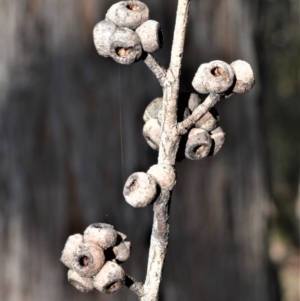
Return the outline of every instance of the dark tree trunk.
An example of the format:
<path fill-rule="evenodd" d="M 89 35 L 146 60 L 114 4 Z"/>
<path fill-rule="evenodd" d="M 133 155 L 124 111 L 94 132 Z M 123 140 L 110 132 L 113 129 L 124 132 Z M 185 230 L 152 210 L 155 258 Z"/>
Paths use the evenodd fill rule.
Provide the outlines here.
<path fill-rule="evenodd" d="M 150 101 L 162 93 L 154 77 L 141 62 L 131 66 L 120 66 L 112 60 L 99 57 L 94 48 L 92 38 L 92 27 L 103 18 L 112 1 L 80 0 L 69 1 L 53 0 L 0 0 L 0 88 L 0 178 L 0 229 L 1 245 L 0 299 L 8 301 L 99 300 L 134 300 L 134 296 L 125 289 L 119 294 L 107 297 L 98 293 L 82 294 L 66 282 L 67 269 L 58 261 L 67 236 L 83 231 L 90 223 L 102 221 L 114 224 L 116 229 L 127 234 L 133 245 L 132 255 L 125 267 L 126 272 L 141 280 L 145 275 L 152 218 L 152 208 L 135 210 L 126 204 L 122 195 L 123 183 L 132 172 L 145 170 L 156 161 L 156 154 L 149 149 L 142 137 L 142 112 Z M 270 298 L 267 247 L 268 193 L 265 187 L 263 142 L 260 128 L 259 79 L 256 88 L 247 95 L 224 100 L 218 107 L 222 120 L 221 124 L 227 133 L 225 145 L 217 156 L 198 162 L 184 161 L 178 165 L 178 184 L 174 193 L 171 215 L 171 241 L 162 286 L 162 300 L 241 301 L 274 301 Z M 230 62 L 238 58 L 249 61 L 258 75 L 253 39 L 256 10 L 256 1 L 192 1 L 182 80 L 183 90 L 191 90 L 190 82 L 199 65 L 207 60 L 222 59 Z M 156 57 L 167 67 L 177 1 L 157 2 L 148 3 L 153 18 L 161 22 L 164 29 L 165 47 Z"/>

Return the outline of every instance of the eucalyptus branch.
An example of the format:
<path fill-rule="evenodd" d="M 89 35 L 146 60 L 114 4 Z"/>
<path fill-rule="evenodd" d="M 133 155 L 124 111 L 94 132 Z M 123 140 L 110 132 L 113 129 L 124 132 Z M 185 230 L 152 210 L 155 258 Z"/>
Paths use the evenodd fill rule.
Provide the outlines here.
<path fill-rule="evenodd" d="M 250 65 L 243 61 L 236 61 L 230 64 L 220 61 L 214 61 L 199 66 L 192 83 L 197 92 L 209 95 L 202 104 L 198 95 L 191 93 L 187 104 L 178 99 L 181 67 L 190 0 L 178 0 L 175 27 L 169 69 L 165 70 L 151 54 L 162 46 L 160 25 L 157 21 L 149 20 L 149 10 L 146 4 L 135 0 L 118 2 L 108 10 L 105 20 L 98 23 L 94 29 L 94 40 L 97 51 L 101 56 L 113 58 L 116 62 L 127 65 L 142 60 L 155 75 L 163 89 L 163 97 L 154 99 L 147 107 L 143 118 L 145 122 L 143 134 L 149 146 L 158 151 L 158 163 L 150 167 L 147 172 L 136 172 L 129 176 L 124 186 L 123 194 L 127 203 L 134 207 L 142 207 L 153 205 L 154 214 L 151 237 L 146 278 L 144 284 L 125 273 L 120 265 L 130 257 L 131 244 L 124 233 L 116 231 L 112 225 L 101 223 L 92 224 L 81 234 L 70 235 L 62 252 L 61 261 L 69 268 L 68 277 L 69 282 L 82 292 L 89 292 L 95 288 L 106 294 L 116 293 L 125 285 L 136 294 L 140 301 L 158 301 L 159 290 L 169 237 L 169 216 L 171 197 L 176 181 L 175 165 L 181 137 L 186 134 L 185 157 L 192 160 L 198 160 L 218 153 L 224 142 L 225 134 L 219 124 L 219 118 L 214 106 L 223 96 L 228 98 L 236 93 L 248 92 L 254 84 L 254 77 Z"/>
<path fill-rule="evenodd" d="M 189 0 L 179 0 L 178 4 L 171 58 L 170 66 L 167 72 L 167 78 L 164 84 L 163 97 L 161 141 L 159 147 L 158 163 L 164 168 L 166 164 L 170 168 L 175 165 L 176 156 L 180 141 L 180 137 L 175 130 L 177 122 L 177 101 L 179 89 L 179 78 L 183 51 L 184 41 L 188 17 Z M 160 196 L 154 204 L 154 218 L 149 252 L 148 265 L 145 287 L 146 295 L 140 301 L 154 301 L 158 300 L 159 287 L 162 276 L 162 271 L 167 250 L 169 235 L 169 218 L 170 194 L 175 184 L 168 189 L 162 189 Z"/>

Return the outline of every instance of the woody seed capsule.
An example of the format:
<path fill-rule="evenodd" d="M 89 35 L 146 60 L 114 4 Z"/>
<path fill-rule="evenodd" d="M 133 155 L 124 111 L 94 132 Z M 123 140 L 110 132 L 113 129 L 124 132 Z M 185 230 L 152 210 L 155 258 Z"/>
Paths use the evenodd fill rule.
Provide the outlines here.
<path fill-rule="evenodd" d="M 126 27 L 134 30 L 143 23 L 149 19 L 149 10 L 147 6 L 143 2 L 137 1 L 121 1 L 111 6 L 106 15 L 106 19 L 111 21 L 119 27 Z"/>
<path fill-rule="evenodd" d="M 98 273 L 104 264 L 105 260 L 105 258 L 103 250 L 96 244 L 92 243 L 83 243 L 85 244 L 81 244 L 78 250 L 74 256 L 73 267 L 73 268 L 80 276 L 87 277 L 91 277 Z"/>
<path fill-rule="evenodd" d="M 189 95 L 188 106 L 188 107 L 190 111 L 194 111 L 198 106 L 201 102 L 201 100 L 197 93 L 192 93 Z"/>
<path fill-rule="evenodd" d="M 115 31 L 117 27 L 113 22 L 109 21 L 101 21 L 95 26 L 93 31 L 94 43 L 98 53 L 102 56 L 107 57 L 111 56 L 110 55 L 110 39 L 112 35 Z"/>
<path fill-rule="evenodd" d="M 232 91 L 235 93 L 244 93 L 250 91 L 253 86 L 254 86 L 255 82 L 254 75 L 251 66 L 247 62 L 240 60 L 236 60 L 238 61 L 234 61 L 231 65 L 234 71 L 236 77 L 236 81 Z"/>
<path fill-rule="evenodd" d="M 137 34 L 133 30 L 126 28 L 118 28 L 112 35 L 110 39 L 110 56 L 117 62 L 121 64 L 126 64 L 128 65 L 138 61 L 142 54 L 142 46 L 139 38 Z"/>
<path fill-rule="evenodd" d="M 172 166 L 164 164 L 157 164 L 152 166 L 151 166 L 147 173 L 152 176 L 161 188 L 166 189 L 170 191 L 172 190 L 176 183 L 176 175 L 175 170 Z"/>
<path fill-rule="evenodd" d="M 96 244 L 100 246 L 104 250 L 110 247 L 112 247 L 116 245 L 117 238 L 118 234 L 116 230 L 114 229 L 112 225 L 107 224 L 103 223 L 94 223 L 89 226 L 84 232 L 84 241 L 87 242 L 91 242 Z"/>
<path fill-rule="evenodd" d="M 84 293 L 87 293 L 93 290 L 94 288 L 94 286 L 92 278 L 83 277 L 81 276 L 77 273 L 74 270 L 70 269 L 67 276 L 68 278 L 68 280 L 75 288 Z"/>
<path fill-rule="evenodd" d="M 217 111 L 215 108 L 211 108 L 202 118 L 195 123 L 195 127 L 203 129 L 209 132 L 217 128 L 219 121 L 219 116 Z"/>
<path fill-rule="evenodd" d="M 60 259 L 64 265 L 65 265 L 69 268 L 72 268 L 74 259 L 74 255 L 75 255 L 79 247 L 83 242 L 83 236 L 80 234 L 76 234 L 69 236 L 64 247 L 63 251 Z"/>
<path fill-rule="evenodd" d="M 185 152 L 185 156 L 189 159 L 194 160 L 198 160 L 208 156 L 209 153 L 211 149 L 212 143 L 211 138 L 208 132 L 202 129 L 194 128 L 189 132 L 188 139 L 186 145 Z"/>
<path fill-rule="evenodd" d="M 212 153 L 211 155 L 216 155 L 221 148 L 225 141 L 225 133 L 221 127 L 218 127 L 212 131 L 211 134 L 211 138 L 213 142 Z"/>
<path fill-rule="evenodd" d="M 148 144 L 152 149 L 157 150 L 159 149 L 159 146 L 161 134 L 161 127 L 157 119 L 149 119 L 145 124 L 143 128 L 143 135 L 145 139 Z"/>
<path fill-rule="evenodd" d="M 136 29 L 136 33 L 137 33 L 141 41 L 144 51 L 152 53 L 158 50 L 162 47 L 163 41 L 162 31 L 161 28 L 160 24 L 156 21 L 152 20 L 148 20 L 141 25 Z"/>
<path fill-rule="evenodd" d="M 146 206 L 151 203 L 154 199 L 157 193 L 157 189 L 155 180 L 150 175 L 143 172 L 136 172 L 131 175 L 127 180 L 124 186 L 123 192 L 126 202 L 132 206 L 137 208 Z"/>
<path fill-rule="evenodd" d="M 195 89 L 200 93 L 223 93 L 230 89 L 235 79 L 235 75 L 232 66 L 222 61 L 217 60 L 209 63 L 200 65 L 200 66 L 195 75 L 192 84 Z"/>
<path fill-rule="evenodd" d="M 162 107 L 163 98 L 161 97 L 157 97 L 149 103 L 144 112 L 143 119 L 146 122 L 150 119 L 154 118 L 155 119 L 159 118 L 158 117 L 159 112 L 161 111 Z"/>
<path fill-rule="evenodd" d="M 116 260 L 121 261 L 119 262 L 124 262 L 128 259 L 130 255 L 131 243 L 128 241 L 123 241 L 118 245 L 113 248 L 113 252 L 115 255 Z"/>
<path fill-rule="evenodd" d="M 99 272 L 97 275 L 95 275 L 93 279 L 94 283 L 94 287 L 103 293 L 108 294 L 113 294 L 117 292 L 121 289 L 124 284 L 125 280 L 125 273 L 123 269 L 116 263 L 111 261 L 107 261 L 103 267 Z"/>

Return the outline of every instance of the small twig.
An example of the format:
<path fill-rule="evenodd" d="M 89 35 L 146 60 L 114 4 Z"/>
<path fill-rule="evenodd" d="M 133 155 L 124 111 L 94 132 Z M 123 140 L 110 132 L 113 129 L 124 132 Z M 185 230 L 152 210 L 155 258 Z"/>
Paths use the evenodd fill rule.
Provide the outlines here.
<path fill-rule="evenodd" d="M 192 114 L 184 120 L 178 124 L 177 129 L 179 135 L 183 135 L 187 133 L 189 129 L 209 111 L 209 109 L 213 107 L 218 102 L 220 98 L 220 94 L 212 94 L 211 92 L 202 104 L 198 105 L 198 107 L 194 110 Z"/>
<path fill-rule="evenodd" d="M 142 283 L 137 281 L 132 277 L 130 275 L 126 274 L 125 279 L 125 285 L 138 296 L 139 299 L 141 299 L 144 295 L 145 294 L 143 285 Z"/>
<path fill-rule="evenodd" d="M 144 60 L 144 62 L 148 67 L 154 74 L 157 78 L 161 86 L 163 87 L 166 77 L 166 71 L 153 56 L 152 56 L 149 52 Z"/>

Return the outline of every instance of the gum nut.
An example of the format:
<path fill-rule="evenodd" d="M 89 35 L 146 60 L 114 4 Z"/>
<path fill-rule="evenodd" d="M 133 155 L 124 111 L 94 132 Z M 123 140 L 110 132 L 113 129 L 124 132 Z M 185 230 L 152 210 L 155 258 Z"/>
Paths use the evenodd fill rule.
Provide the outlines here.
<path fill-rule="evenodd" d="M 97 274 L 99 271 L 103 266 L 105 261 L 105 257 L 104 253 L 102 249 L 99 245 L 92 243 L 83 243 L 85 244 L 81 244 L 78 250 L 74 256 L 73 265 L 73 270 L 77 272 L 80 276 L 87 277 L 91 277 Z"/>
<path fill-rule="evenodd" d="M 149 205 L 155 198 L 157 193 L 157 186 L 155 180 L 149 174 L 142 172 L 136 172 L 131 175 L 127 180 L 124 186 L 123 192 L 126 202 L 132 206 L 137 208 L 142 207 Z"/>
<path fill-rule="evenodd" d="M 143 128 L 143 135 L 146 141 L 151 148 L 157 151 L 159 148 L 160 139 L 161 135 L 161 127 L 157 119 L 149 119 L 145 124 Z"/>
<path fill-rule="evenodd" d="M 69 268 L 72 268 L 74 255 L 75 255 L 80 246 L 83 242 L 83 236 L 80 234 L 76 234 L 69 236 L 62 252 L 61 259 L 60 257 L 61 262 Z"/>
<path fill-rule="evenodd" d="M 231 63 L 231 65 L 234 71 L 236 77 L 236 81 L 234 86 L 233 88 L 233 92 L 238 93 L 244 93 L 249 91 L 254 86 L 255 82 L 255 80 L 253 72 L 251 66 L 247 62 L 240 60 L 238 60 Z"/>
<path fill-rule="evenodd" d="M 221 148 L 225 141 L 225 133 L 221 127 L 217 127 L 216 129 L 211 132 L 211 138 L 213 142 L 213 145 L 212 150 L 213 150 L 211 155 L 216 155 Z"/>
<path fill-rule="evenodd" d="M 201 64 L 198 69 L 193 79 L 192 84 L 192 85 L 197 92 L 205 94 L 209 93 L 206 88 L 206 87 L 203 82 L 203 81 L 205 78 L 205 72 L 204 72 L 207 67 L 208 64 L 206 62 L 205 64 Z"/>
<path fill-rule="evenodd" d="M 120 266 L 116 263 L 111 261 L 107 261 L 103 267 L 99 272 L 98 274 L 94 276 L 93 280 L 94 284 L 94 287 L 103 293 L 108 294 L 113 294 L 117 292 L 121 289 L 125 282 L 125 273 L 121 266 Z"/>
<path fill-rule="evenodd" d="M 158 118 L 158 114 L 162 107 L 163 98 L 161 97 L 157 97 L 149 103 L 144 112 L 143 118 L 144 122 L 146 122 L 150 119 L 156 119 Z"/>
<path fill-rule="evenodd" d="M 111 6 L 106 15 L 106 19 L 111 21 L 119 27 L 126 27 L 134 30 L 143 23 L 149 19 L 149 10 L 147 6 L 143 2 L 137 1 L 121 1 Z"/>
<path fill-rule="evenodd" d="M 97 51 L 101 56 L 108 57 L 110 56 L 110 39 L 117 27 L 116 26 L 113 22 L 109 21 L 102 21 L 95 25 L 93 32 L 94 42 Z"/>
<path fill-rule="evenodd" d="M 203 129 L 209 132 L 210 132 L 216 128 L 218 127 L 219 120 L 219 116 L 217 111 L 215 108 L 211 108 L 202 118 L 195 123 L 195 127 Z"/>
<path fill-rule="evenodd" d="M 206 64 L 202 64 L 197 71 L 194 77 L 192 84 L 195 89 L 200 93 L 216 93 L 218 94 L 226 92 L 232 86 L 235 79 L 235 75 L 232 66 L 222 61 L 217 60 Z"/>
<path fill-rule="evenodd" d="M 152 166 L 151 166 L 147 173 L 152 176 L 161 188 L 164 189 L 171 191 L 175 185 L 176 183 L 176 174 L 174 169 L 172 166 L 164 164 L 157 164 Z"/>
<path fill-rule="evenodd" d="M 118 28 L 112 35 L 110 39 L 110 55 L 117 63 L 128 65 L 133 63 L 139 60 L 142 54 L 142 46 L 139 38 L 137 34 L 133 30 L 126 28 Z"/>
<path fill-rule="evenodd" d="M 75 288 L 84 293 L 87 293 L 93 290 L 94 288 L 93 279 L 91 278 L 83 277 L 81 276 L 77 273 L 74 270 L 70 269 L 67 276 L 68 278 L 68 280 Z"/>
<path fill-rule="evenodd" d="M 108 224 L 102 223 L 94 223 L 89 226 L 84 232 L 84 241 L 86 242 L 90 242 L 98 244 L 101 248 L 105 250 L 106 249 L 112 247 L 116 245 L 118 233 L 117 232 L 113 227 L 113 226 Z"/>
<path fill-rule="evenodd" d="M 188 101 L 188 109 L 189 107 L 190 111 L 194 111 L 198 106 L 201 102 L 201 100 L 197 93 L 191 93 Z"/>
<path fill-rule="evenodd" d="M 189 159 L 194 160 L 198 160 L 208 156 L 209 153 L 211 149 L 212 143 L 211 138 L 208 132 L 205 130 L 197 128 L 194 128 L 189 132 L 185 150 L 185 156 Z"/>
<path fill-rule="evenodd" d="M 158 50 L 162 47 L 163 43 L 163 37 L 161 28 L 160 24 L 156 21 L 152 20 L 148 20 L 139 26 L 136 30 L 136 32 L 140 38 L 144 51 L 152 53 Z"/>
<path fill-rule="evenodd" d="M 181 121 L 185 119 L 190 116 L 190 111 L 188 107 L 185 107 L 183 110 L 183 115 L 181 111 L 180 113 L 184 116 L 180 116 L 183 118 L 180 118 Z"/>
<path fill-rule="evenodd" d="M 130 256 L 131 244 L 129 241 L 125 241 L 123 242 L 122 242 L 118 245 L 113 248 L 113 252 L 115 255 L 116 260 L 120 261 L 121 262 L 125 262 Z"/>

